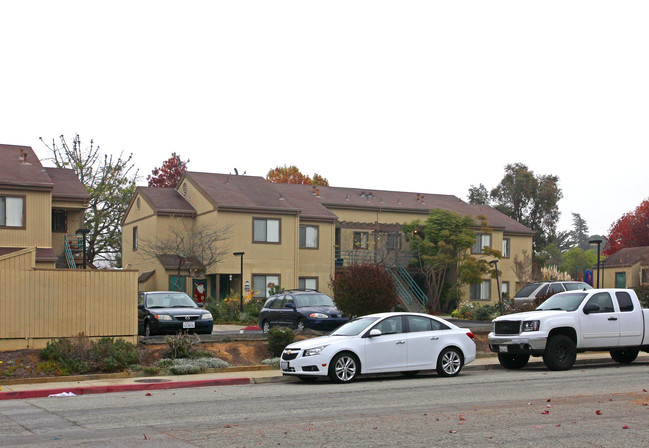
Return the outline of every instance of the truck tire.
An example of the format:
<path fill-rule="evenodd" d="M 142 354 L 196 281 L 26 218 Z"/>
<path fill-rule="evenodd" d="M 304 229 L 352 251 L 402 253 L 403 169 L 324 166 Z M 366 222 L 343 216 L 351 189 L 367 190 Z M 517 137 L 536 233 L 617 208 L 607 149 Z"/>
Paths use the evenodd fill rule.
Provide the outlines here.
<path fill-rule="evenodd" d="M 627 348 L 629 349 L 624 349 L 610 350 L 610 355 L 613 360 L 619 363 L 627 364 L 633 362 L 637 357 L 639 353 L 639 349 Z"/>
<path fill-rule="evenodd" d="M 558 371 L 571 369 L 576 359 L 576 347 L 574 342 L 569 336 L 562 335 L 551 336 L 548 341 L 543 356 L 544 363 L 549 370 Z"/>
<path fill-rule="evenodd" d="M 530 356 L 529 354 L 514 354 L 498 353 L 498 359 L 501 365 L 506 369 L 516 370 L 524 367 L 528 363 Z"/>

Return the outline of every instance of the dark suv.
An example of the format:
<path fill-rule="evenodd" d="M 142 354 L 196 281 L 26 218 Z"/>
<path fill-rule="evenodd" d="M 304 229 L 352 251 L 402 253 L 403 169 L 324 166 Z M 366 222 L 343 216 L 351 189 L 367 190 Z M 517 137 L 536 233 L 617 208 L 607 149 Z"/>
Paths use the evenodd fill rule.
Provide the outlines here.
<path fill-rule="evenodd" d="M 327 295 L 315 290 L 286 290 L 272 296 L 267 299 L 259 315 L 259 325 L 265 334 L 271 327 L 280 326 L 289 327 L 299 330 L 306 328 L 323 331 L 330 331 L 349 321 L 337 308 L 333 300 Z"/>

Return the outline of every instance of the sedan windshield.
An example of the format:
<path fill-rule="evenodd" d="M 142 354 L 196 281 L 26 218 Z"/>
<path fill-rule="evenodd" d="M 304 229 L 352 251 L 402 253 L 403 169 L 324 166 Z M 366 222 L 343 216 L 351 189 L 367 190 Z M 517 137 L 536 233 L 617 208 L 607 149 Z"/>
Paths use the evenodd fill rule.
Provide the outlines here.
<path fill-rule="evenodd" d="M 554 310 L 573 311 L 577 309 L 588 293 L 580 292 L 578 293 L 563 293 L 557 294 L 549 298 L 536 308 L 536 310 Z"/>
<path fill-rule="evenodd" d="M 147 307 L 152 308 L 156 307 L 161 308 L 188 307 L 193 308 L 197 307 L 196 303 L 185 293 L 161 293 L 157 294 L 150 294 L 147 298 Z"/>
<path fill-rule="evenodd" d="M 334 336 L 355 336 L 359 334 L 363 331 L 369 326 L 373 324 L 378 318 L 376 317 L 362 317 L 349 322 L 341 326 L 334 331 L 331 335 Z"/>
<path fill-rule="evenodd" d="M 295 297 L 296 302 L 298 307 L 313 307 L 320 306 L 331 307 L 335 307 L 333 300 L 325 294 L 302 294 Z"/>

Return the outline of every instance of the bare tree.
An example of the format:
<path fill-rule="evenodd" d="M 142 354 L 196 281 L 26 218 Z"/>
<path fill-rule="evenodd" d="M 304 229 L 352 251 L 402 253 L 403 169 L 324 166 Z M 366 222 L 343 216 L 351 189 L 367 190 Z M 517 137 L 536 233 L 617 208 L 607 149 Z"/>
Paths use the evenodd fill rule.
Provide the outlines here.
<path fill-rule="evenodd" d="M 171 256 L 176 266 L 177 276 L 175 287 L 179 290 L 181 286 L 180 279 L 182 270 L 188 270 L 193 273 L 195 277 L 203 277 L 209 268 L 219 263 L 230 250 L 228 246 L 222 243 L 230 238 L 231 226 L 219 227 L 203 225 L 198 225 L 192 220 L 171 217 L 172 221 L 167 236 L 163 238 L 147 239 L 141 239 L 140 249 L 143 254 L 151 258 L 159 256 Z"/>
<path fill-rule="evenodd" d="M 517 278 L 517 289 L 518 289 L 534 280 L 534 273 L 532 259 L 531 255 L 529 255 L 527 251 L 523 249 L 521 258 L 517 255 L 514 256 L 512 269 L 515 274 Z"/>

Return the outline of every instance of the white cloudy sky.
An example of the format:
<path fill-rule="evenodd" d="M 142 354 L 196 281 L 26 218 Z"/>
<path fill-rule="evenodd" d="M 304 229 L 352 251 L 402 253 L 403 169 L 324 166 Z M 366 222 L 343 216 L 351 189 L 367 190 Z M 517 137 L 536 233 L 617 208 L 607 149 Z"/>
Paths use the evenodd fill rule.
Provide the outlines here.
<path fill-rule="evenodd" d="M 558 174 L 562 191 L 560 231 L 571 227 L 571 212 L 581 213 L 593 233 L 605 234 L 613 222 L 649 196 L 648 156 L 649 134 L 649 1 L 576 1 L 305 1 L 35 1 L 23 0 L 0 3 L 0 143 L 31 145 L 43 159 L 48 153 L 39 140 L 78 133 L 86 140 L 93 138 L 107 152 L 132 154 L 143 179 L 175 151 L 190 159 L 190 170 L 227 173 L 234 169 L 261 177 L 277 165 L 297 165 L 304 174 L 320 173 L 334 186 L 452 194 L 465 199 L 470 185 L 493 187 L 502 179 L 506 163 L 523 162 L 537 174 Z"/>

